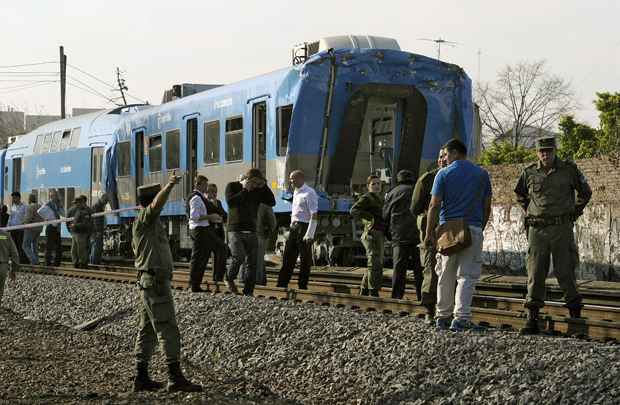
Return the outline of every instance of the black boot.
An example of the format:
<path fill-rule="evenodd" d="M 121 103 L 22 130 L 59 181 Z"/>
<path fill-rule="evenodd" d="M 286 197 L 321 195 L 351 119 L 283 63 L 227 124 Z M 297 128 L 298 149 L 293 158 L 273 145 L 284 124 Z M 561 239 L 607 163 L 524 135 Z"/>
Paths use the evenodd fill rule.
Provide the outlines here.
<path fill-rule="evenodd" d="M 162 383 L 151 380 L 148 373 L 148 363 L 138 362 L 136 365 L 136 375 L 134 381 L 134 385 L 133 392 L 146 391 L 155 391 L 164 388 Z"/>
<path fill-rule="evenodd" d="M 582 307 L 580 304 L 579 306 L 573 307 L 569 307 L 569 316 L 572 318 L 581 318 L 581 311 Z"/>
<path fill-rule="evenodd" d="M 370 289 L 369 291 L 369 295 L 373 297 L 379 297 L 379 290 L 377 289 Z"/>
<path fill-rule="evenodd" d="M 203 389 L 201 385 L 195 384 L 187 380 L 184 376 L 181 370 L 180 363 L 178 362 L 168 364 L 168 377 L 167 392 L 175 392 L 179 391 L 186 392 L 199 392 Z"/>
<path fill-rule="evenodd" d="M 534 307 L 532 308 L 528 308 L 528 312 L 527 321 L 525 325 L 520 332 L 523 335 L 527 335 L 536 334 L 540 333 L 538 325 L 539 313 L 539 308 Z"/>
<path fill-rule="evenodd" d="M 360 295 L 363 296 L 368 296 L 369 294 L 369 290 L 367 288 L 364 288 L 360 289 Z"/>

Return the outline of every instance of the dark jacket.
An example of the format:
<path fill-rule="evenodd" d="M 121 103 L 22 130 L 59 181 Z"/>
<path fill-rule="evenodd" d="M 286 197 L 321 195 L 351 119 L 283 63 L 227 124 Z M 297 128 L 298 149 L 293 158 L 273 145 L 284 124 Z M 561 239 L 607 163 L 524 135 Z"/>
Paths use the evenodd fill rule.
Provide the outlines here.
<path fill-rule="evenodd" d="M 226 187 L 225 196 L 229 207 L 228 220 L 228 231 L 232 232 L 243 231 L 249 231 L 256 232 L 256 225 L 258 209 L 259 204 L 262 203 L 271 207 L 275 206 L 275 198 L 273 192 L 267 186 L 249 191 L 243 188 L 242 184 L 238 181 L 229 183 Z"/>
<path fill-rule="evenodd" d="M 100 216 L 92 218 L 93 226 L 93 231 L 97 233 L 103 233 L 105 228 L 105 216 Z M 107 204 L 107 201 L 99 199 L 93 206 L 91 210 L 93 214 L 94 213 L 99 213 L 104 212 L 105 208 Z"/>
<path fill-rule="evenodd" d="M 86 206 L 84 207 L 80 207 L 73 205 L 69 210 L 67 214 L 68 217 L 74 217 L 74 221 L 72 221 L 68 224 L 70 229 L 71 233 L 82 234 L 88 234 L 92 233 L 93 229 L 92 220 L 91 216 L 92 212 L 90 208 Z"/>
<path fill-rule="evenodd" d="M 367 233 L 371 230 L 385 232 L 386 225 L 382 215 L 382 209 L 384 202 L 381 196 L 373 193 L 367 192 L 359 197 L 357 201 L 353 205 L 350 210 L 350 214 L 355 218 L 361 220 L 364 226 L 364 232 Z"/>
<path fill-rule="evenodd" d="M 223 240 L 225 239 L 225 234 L 224 225 L 227 221 L 228 215 L 224 209 L 220 200 L 218 199 L 214 202 L 207 199 L 207 206 L 206 206 L 208 215 L 214 213 L 220 215 L 222 218 L 222 223 L 212 223 L 211 225 L 214 229 L 216 234 Z"/>
<path fill-rule="evenodd" d="M 410 209 L 413 191 L 413 184 L 401 183 L 386 194 L 385 201 L 383 208 L 383 215 L 384 219 L 388 225 L 392 241 L 394 243 L 406 245 L 419 243 L 419 233 L 417 227 L 416 220 Z"/>

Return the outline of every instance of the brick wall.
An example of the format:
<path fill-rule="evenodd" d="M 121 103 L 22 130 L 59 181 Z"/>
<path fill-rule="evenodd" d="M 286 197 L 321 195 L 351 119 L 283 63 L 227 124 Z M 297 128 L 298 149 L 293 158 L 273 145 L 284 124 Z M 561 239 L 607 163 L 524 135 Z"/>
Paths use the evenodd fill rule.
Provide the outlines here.
<path fill-rule="evenodd" d="M 578 279 L 620 280 L 620 155 L 581 160 L 576 163 L 587 179 L 593 191 L 593 196 L 583 215 L 576 223 L 575 234 L 580 256 L 580 265 L 577 271 Z M 522 275 L 526 274 L 525 267 L 525 255 L 527 251 L 527 239 L 523 227 L 524 213 L 515 200 L 514 187 L 524 165 L 500 165 L 487 167 L 493 187 L 493 206 L 492 215 L 485 233 L 484 255 L 486 263 L 497 267 L 497 272 Z"/>

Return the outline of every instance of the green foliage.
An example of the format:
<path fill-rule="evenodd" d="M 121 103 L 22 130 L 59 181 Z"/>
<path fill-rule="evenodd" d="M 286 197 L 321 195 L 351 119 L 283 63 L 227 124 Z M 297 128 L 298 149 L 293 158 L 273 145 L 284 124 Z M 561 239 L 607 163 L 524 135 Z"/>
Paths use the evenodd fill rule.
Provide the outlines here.
<path fill-rule="evenodd" d="M 521 145 L 514 146 L 509 142 L 494 142 L 491 147 L 484 150 L 480 156 L 479 163 L 484 166 L 504 164 L 522 163 L 532 161 L 536 159 L 536 154 L 534 150 L 528 149 Z"/>
<path fill-rule="evenodd" d="M 594 103 L 599 112 L 600 126 L 600 132 L 598 141 L 600 153 L 607 154 L 620 149 L 620 92 L 612 93 L 604 92 L 602 93 L 596 93 L 597 99 Z"/>
<path fill-rule="evenodd" d="M 560 158 L 574 160 L 594 157 L 600 153 L 599 141 L 600 131 L 597 130 L 585 124 L 579 123 L 574 120 L 574 117 L 569 115 L 561 118 L 559 125 L 561 133 L 559 140 L 558 154 Z"/>

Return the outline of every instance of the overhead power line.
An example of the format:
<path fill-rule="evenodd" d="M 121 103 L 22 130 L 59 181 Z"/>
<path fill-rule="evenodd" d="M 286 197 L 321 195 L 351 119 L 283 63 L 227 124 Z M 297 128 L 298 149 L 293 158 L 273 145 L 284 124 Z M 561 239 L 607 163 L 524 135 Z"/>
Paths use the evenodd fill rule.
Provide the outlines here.
<path fill-rule="evenodd" d="M 30 89 L 37 87 L 44 86 L 56 83 L 59 81 L 49 81 L 49 82 L 35 84 L 31 84 L 27 87 L 24 87 L 13 89 L 6 91 L 0 91 L 0 94 L 7 94 Z"/>
<path fill-rule="evenodd" d="M 12 65 L 0 65 L 0 68 L 12 68 L 21 67 L 32 66 L 48 64 L 55 64 L 59 62 L 57 61 L 48 61 L 46 62 L 40 62 L 24 64 Z"/>
<path fill-rule="evenodd" d="M 66 81 L 68 82 L 66 83 L 72 87 L 79 89 L 92 95 L 94 95 L 104 99 L 108 102 L 117 105 L 117 103 L 113 100 L 112 99 L 107 97 L 100 93 L 81 86 L 76 84 L 71 81 Z"/>
<path fill-rule="evenodd" d="M 32 85 L 32 84 L 41 83 L 55 83 L 59 81 L 57 80 L 38 80 L 36 81 L 31 81 L 28 83 L 24 83 L 17 85 L 12 86 L 0 87 L 0 90 L 15 89 L 15 88 L 28 87 Z"/>
<path fill-rule="evenodd" d="M 68 66 L 82 73 L 103 84 L 110 88 L 108 89 L 114 90 L 118 90 L 118 87 L 116 85 L 109 83 L 90 73 L 74 65 L 67 63 L 67 67 Z M 145 99 L 135 96 L 125 91 L 125 95 L 135 100 L 139 101 L 144 104 L 145 100 Z"/>

